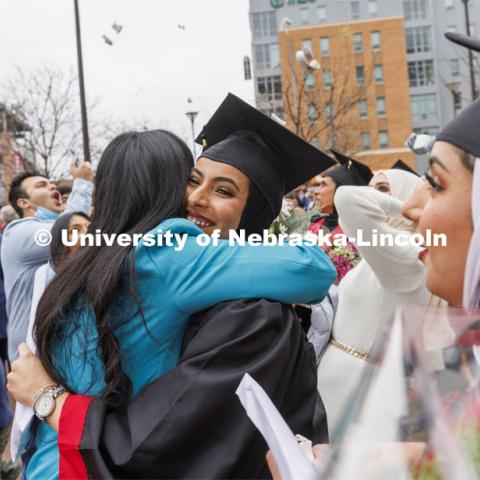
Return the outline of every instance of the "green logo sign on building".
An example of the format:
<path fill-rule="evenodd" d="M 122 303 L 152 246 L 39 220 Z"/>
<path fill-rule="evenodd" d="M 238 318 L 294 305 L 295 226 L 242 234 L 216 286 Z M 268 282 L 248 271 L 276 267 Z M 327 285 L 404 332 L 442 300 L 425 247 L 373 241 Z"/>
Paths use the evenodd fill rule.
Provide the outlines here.
<path fill-rule="evenodd" d="M 280 8 L 286 5 L 290 5 L 288 6 L 295 5 L 311 3 L 315 2 L 317 0 L 270 0 L 271 4 L 272 7 L 276 9 Z"/>

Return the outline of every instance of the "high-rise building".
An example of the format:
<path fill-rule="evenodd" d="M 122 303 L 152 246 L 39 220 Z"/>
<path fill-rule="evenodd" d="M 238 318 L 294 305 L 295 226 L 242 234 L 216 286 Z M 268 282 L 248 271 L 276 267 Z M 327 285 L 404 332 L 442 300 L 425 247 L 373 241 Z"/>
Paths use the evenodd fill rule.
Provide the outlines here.
<path fill-rule="evenodd" d="M 472 99 L 472 93 L 468 57 L 466 50 L 451 43 L 443 36 L 446 31 L 466 32 L 465 1 L 468 5 L 470 33 L 474 36 L 480 29 L 480 0 L 250 0 L 250 17 L 254 76 L 257 105 L 260 109 L 273 110 L 278 114 L 283 111 L 279 39 L 279 31 L 285 28 L 293 29 L 310 26 L 327 26 L 331 24 L 362 20 L 400 16 L 404 19 L 405 39 L 400 48 L 406 48 L 411 116 L 414 131 L 434 134 L 454 116 L 455 112 Z M 275 101 L 263 102 L 266 94 Z M 476 87 L 480 90 L 480 83 L 477 76 Z M 478 62 L 475 71 L 479 71 Z"/>
<path fill-rule="evenodd" d="M 335 148 L 343 152 L 357 153 L 373 170 L 387 168 L 401 158 L 415 168 L 414 155 L 403 145 L 412 131 L 404 24 L 402 17 L 384 17 L 378 19 L 358 20 L 321 26 L 306 26 L 279 33 L 283 115 L 288 127 L 308 141 L 323 148 Z M 316 70 L 302 68 L 296 58 L 296 53 L 306 48 L 318 64 Z M 268 99 L 268 95 L 261 95 L 263 103 Z"/>

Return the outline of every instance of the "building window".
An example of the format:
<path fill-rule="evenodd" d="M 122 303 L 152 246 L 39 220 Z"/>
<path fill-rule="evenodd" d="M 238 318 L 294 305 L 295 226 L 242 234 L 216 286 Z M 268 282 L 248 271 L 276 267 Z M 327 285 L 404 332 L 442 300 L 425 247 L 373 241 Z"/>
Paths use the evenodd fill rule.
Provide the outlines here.
<path fill-rule="evenodd" d="M 380 148 L 387 148 L 389 147 L 388 138 L 388 132 L 386 131 L 380 131 L 379 134 L 379 144 Z"/>
<path fill-rule="evenodd" d="M 356 33 L 353 35 L 354 51 L 355 52 L 362 52 L 363 50 L 363 37 L 361 33 Z"/>
<path fill-rule="evenodd" d="M 278 76 L 274 76 L 260 77 L 257 78 L 257 90 L 260 95 L 265 95 L 270 100 L 280 100 L 282 97 L 282 91 L 281 78 L 278 74 Z"/>
<path fill-rule="evenodd" d="M 366 150 L 370 148 L 370 137 L 368 132 L 362 132 L 361 135 L 361 143 L 363 148 L 366 149 Z"/>
<path fill-rule="evenodd" d="M 330 88 L 332 85 L 332 71 L 330 70 L 324 70 L 323 73 L 323 82 L 324 88 Z"/>
<path fill-rule="evenodd" d="M 375 83 L 383 83 L 384 79 L 383 70 L 383 66 L 381 65 L 375 65 L 374 68 L 374 75 Z"/>
<path fill-rule="evenodd" d="M 360 17 L 360 5 L 359 1 L 352 1 L 350 2 L 351 14 L 351 18 L 354 19 L 359 19 Z"/>
<path fill-rule="evenodd" d="M 326 8 L 328 8 L 324 5 L 320 5 L 317 10 L 317 13 L 319 22 L 325 22 L 327 19 L 327 12 Z"/>
<path fill-rule="evenodd" d="M 302 42 L 302 49 L 307 50 L 311 52 L 312 52 L 312 43 L 311 39 L 303 39 Z"/>
<path fill-rule="evenodd" d="M 275 12 L 261 12 L 252 14 L 253 36 L 256 37 L 261 37 L 276 36 L 277 34 L 276 16 Z"/>
<path fill-rule="evenodd" d="M 377 0 L 369 0 L 368 3 L 368 7 L 369 15 L 372 16 L 376 16 L 378 12 L 378 9 Z"/>
<path fill-rule="evenodd" d="M 445 5 L 446 9 L 453 9 L 454 5 L 454 4 L 453 0 L 445 0 Z"/>
<path fill-rule="evenodd" d="M 363 66 L 357 66 L 356 69 L 356 77 L 357 85 L 363 85 L 365 81 L 364 68 Z"/>
<path fill-rule="evenodd" d="M 377 115 L 380 116 L 386 116 L 386 109 L 385 98 L 383 97 L 377 97 L 376 101 Z"/>
<path fill-rule="evenodd" d="M 411 97 L 411 102 L 412 118 L 414 122 L 418 121 L 422 121 L 429 120 L 436 121 L 438 116 L 437 107 L 436 94 L 434 93 L 429 94 L 413 95 Z"/>
<path fill-rule="evenodd" d="M 316 121 L 318 118 L 318 110 L 315 104 L 314 105 L 313 103 L 309 105 L 308 112 L 308 119 L 312 122 Z"/>
<path fill-rule="evenodd" d="M 332 102 L 327 102 L 325 106 L 325 112 L 327 119 L 332 120 L 333 114 L 333 107 Z"/>
<path fill-rule="evenodd" d="M 267 44 L 265 45 L 257 45 L 254 47 L 255 59 L 255 64 L 258 69 L 267 69 L 278 68 L 280 64 L 279 51 L 279 44 Z"/>
<path fill-rule="evenodd" d="M 429 0 L 403 0 L 404 17 L 406 21 L 413 20 L 421 19 L 425 19 L 429 18 L 429 8 L 428 6 Z"/>
<path fill-rule="evenodd" d="M 431 27 L 427 26 L 421 26 L 423 27 L 405 28 L 406 36 L 407 54 L 422 52 L 428 52 L 432 51 L 432 38 Z"/>
<path fill-rule="evenodd" d="M 322 37 L 320 40 L 320 46 L 321 56 L 329 56 L 330 54 L 330 42 L 328 37 Z"/>
<path fill-rule="evenodd" d="M 452 92 L 454 101 L 454 114 L 457 115 L 458 113 L 462 108 L 462 95 L 461 91 L 455 91 L 457 92 Z"/>
<path fill-rule="evenodd" d="M 446 27 L 446 32 L 452 33 L 456 33 L 457 31 L 457 29 L 456 25 L 450 25 Z"/>
<path fill-rule="evenodd" d="M 420 128 L 415 128 L 414 131 L 415 133 L 420 134 L 424 134 L 428 135 L 435 136 L 439 133 L 439 128 L 437 127 L 422 127 Z"/>
<path fill-rule="evenodd" d="M 459 59 L 451 59 L 449 63 L 450 63 L 450 67 L 451 75 L 455 77 L 460 75 L 460 64 Z"/>
<path fill-rule="evenodd" d="M 360 118 L 364 118 L 368 116 L 368 105 L 367 100 L 363 99 L 358 102 L 359 114 Z"/>
<path fill-rule="evenodd" d="M 314 87 L 315 86 L 314 77 L 313 73 L 308 73 L 305 77 L 305 88 L 308 90 L 312 90 Z"/>
<path fill-rule="evenodd" d="M 371 33 L 371 38 L 372 48 L 375 50 L 377 50 L 381 48 L 381 41 L 380 32 L 376 31 L 372 32 Z"/>
<path fill-rule="evenodd" d="M 434 60 L 420 60 L 418 61 L 408 62 L 408 67 L 410 87 L 426 86 L 435 84 Z"/>
<path fill-rule="evenodd" d="M 300 10 L 300 14 L 301 20 L 302 25 L 306 25 L 309 24 L 309 9 L 307 8 L 303 8 Z"/>

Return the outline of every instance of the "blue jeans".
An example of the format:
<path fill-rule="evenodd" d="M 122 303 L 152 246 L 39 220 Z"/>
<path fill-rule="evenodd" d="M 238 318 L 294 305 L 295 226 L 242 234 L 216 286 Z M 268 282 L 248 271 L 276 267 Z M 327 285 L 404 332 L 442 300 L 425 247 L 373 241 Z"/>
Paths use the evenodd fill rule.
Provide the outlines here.
<path fill-rule="evenodd" d="M 13 415 L 11 411 L 9 405 L 6 384 L 6 378 L 5 373 L 4 366 L 2 361 L 0 361 L 0 429 L 10 424 L 13 418 Z"/>

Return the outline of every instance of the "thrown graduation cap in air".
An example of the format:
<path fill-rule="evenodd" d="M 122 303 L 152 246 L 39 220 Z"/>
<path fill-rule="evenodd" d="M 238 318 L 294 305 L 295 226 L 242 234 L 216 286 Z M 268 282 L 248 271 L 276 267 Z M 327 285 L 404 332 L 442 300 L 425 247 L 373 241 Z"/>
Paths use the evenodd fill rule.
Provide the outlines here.
<path fill-rule="evenodd" d="M 239 228 L 251 231 L 267 228 L 280 212 L 284 195 L 306 182 L 335 163 L 330 157 L 230 92 L 197 137 L 196 142 L 203 145 L 204 149 L 201 157 L 228 164 L 242 171 L 251 181 L 250 193 Z"/>
<path fill-rule="evenodd" d="M 457 44 L 465 47 L 476 52 L 480 52 L 480 39 L 467 36 L 463 34 L 451 32 L 446 32 L 445 37 L 449 40 Z"/>
<path fill-rule="evenodd" d="M 396 161 L 396 163 L 390 168 L 394 169 L 398 169 L 406 171 L 413 174 L 417 176 L 419 176 L 418 173 L 402 160 L 400 159 Z"/>
<path fill-rule="evenodd" d="M 454 145 L 478 158 L 480 157 L 480 136 L 478 130 L 478 125 L 480 125 L 480 97 L 461 111 L 451 122 L 446 125 L 436 137 L 436 141 L 443 141 Z"/>
<path fill-rule="evenodd" d="M 368 186 L 373 177 L 373 173 L 368 166 L 331 148 L 331 151 L 340 164 L 337 168 L 333 169 L 323 175 L 332 178 L 335 182 L 337 187 L 346 185 L 363 186 Z"/>

